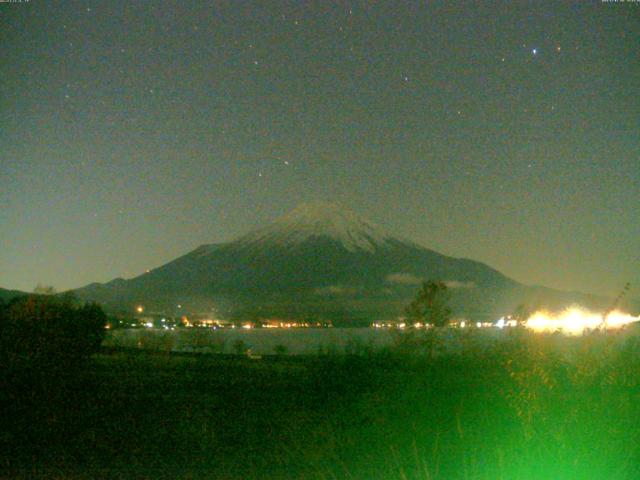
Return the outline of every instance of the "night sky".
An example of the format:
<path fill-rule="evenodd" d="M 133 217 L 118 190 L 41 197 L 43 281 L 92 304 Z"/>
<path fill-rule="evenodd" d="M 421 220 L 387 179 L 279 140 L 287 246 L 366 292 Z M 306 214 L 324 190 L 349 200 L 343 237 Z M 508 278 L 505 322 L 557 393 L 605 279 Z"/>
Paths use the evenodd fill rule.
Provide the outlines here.
<path fill-rule="evenodd" d="M 345 205 L 389 230 L 443 253 L 481 260 L 519 281 L 570 290 L 617 293 L 628 280 L 638 293 L 640 274 L 640 3 L 574 2 L 271 2 L 111 1 L 93 2 L 32 0 L 27 3 L 0 3 L 0 286 L 31 291 L 38 282 L 62 289 L 144 273 L 202 244 L 229 240 L 283 214 L 302 202 L 328 200 Z"/>

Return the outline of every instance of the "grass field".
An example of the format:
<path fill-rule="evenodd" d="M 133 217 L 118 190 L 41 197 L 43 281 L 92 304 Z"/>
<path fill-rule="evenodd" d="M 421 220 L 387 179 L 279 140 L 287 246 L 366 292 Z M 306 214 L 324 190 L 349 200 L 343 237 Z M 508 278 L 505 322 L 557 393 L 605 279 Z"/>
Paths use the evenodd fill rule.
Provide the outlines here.
<path fill-rule="evenodd" d="M 520 334 L 489 349 L 475 347 L 470 335 L 464 355 L 431 355 L 430 339 L 420 337 L 377 352 L 363 351 L 356 355 L 276 356 L 256 360 L 230 355 L 183 355 L 143 352 L 110 351 L 94 356 L 79 372 L 60 372 L 42 377 L 32 372 L 4 372 L 0 397 L 5 426 L 0 434 L 2 478 L 244 479 L 640 479 L 640 339 L 634 336 L 592 335 L 574 341 L 572 358 L 558 352 L 558 337 Z"/>

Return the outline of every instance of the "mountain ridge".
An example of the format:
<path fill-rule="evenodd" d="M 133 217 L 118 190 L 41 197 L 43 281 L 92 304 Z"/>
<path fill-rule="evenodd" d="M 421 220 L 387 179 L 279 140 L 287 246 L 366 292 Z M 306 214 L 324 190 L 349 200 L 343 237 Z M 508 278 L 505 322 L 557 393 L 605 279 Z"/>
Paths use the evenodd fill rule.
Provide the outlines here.
<path fill-rule="evenodd" d="M 100 302 L 113 309 L 132 310 L 138 303 L 171 312 L 179 304 L 192 311 L 209 311 L 213 308 L 218 314 L 232 318 L 262 316 L 339 318 L 345 322 L 397 317 L 423 280 L 442 280 L 450 286 L 454 311 L 458 315 L 480 318 L 506 313 L 529 296 L 545 307 L 541 290 L 530 289 L 483 263 L 470 259 L 450 257 L 412 242 L 395 237 L 349 210 L 327 202 L 302 205 L 263 228 L 256 229 L 229 242 L 203 245 L 163 265 L 132 279 L 87 286 L 76 290 L 79 297 Z M 551 307 L 569 299 L 561 292 L 549 295 Z M 589 296 L 580 296 L 583 304 Z"/>
<path fill-rule="evenodd" d="M 10 301 L 15 298 L 29 295 L 29 293 L 17 290 L 12 290 L 8 289 L 0 288 L 0 302 L 4 302 L 6 303 Z"/>

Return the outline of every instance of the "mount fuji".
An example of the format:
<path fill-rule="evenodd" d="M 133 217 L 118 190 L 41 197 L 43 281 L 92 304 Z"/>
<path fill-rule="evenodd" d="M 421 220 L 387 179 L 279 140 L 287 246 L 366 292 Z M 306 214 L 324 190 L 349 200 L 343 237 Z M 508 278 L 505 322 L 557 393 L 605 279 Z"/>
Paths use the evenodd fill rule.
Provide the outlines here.
<path fill-rule="evenodd" d="M 231 242 L 203 245 L 175 260 L 129 280 L 119 279 L 103 284 L 92 284 L 74 291 L 80 298 L 101 302 L 110 310 L 132 311 L 139 304 L 156 311 L 173 312 L 179 303 L 183 311 L 200 312 L 215 310 L 220 316 L 234 319 L 277 318 L 331 319 L 335 324 L 350 325 L 397 317 L 425 278 L 445 281 L 452 292 L 454 314 L 477 319 L 492 318 L 525 301 L 547 306 L 566 300 L 567 294 L 540 287 L 526 287 L 484 264 L 473 260 L 449 257 L 409 241 L 395 237 L 349 210 L 330 203 L 302 204 L 266 227 L 248 233 Z"/>

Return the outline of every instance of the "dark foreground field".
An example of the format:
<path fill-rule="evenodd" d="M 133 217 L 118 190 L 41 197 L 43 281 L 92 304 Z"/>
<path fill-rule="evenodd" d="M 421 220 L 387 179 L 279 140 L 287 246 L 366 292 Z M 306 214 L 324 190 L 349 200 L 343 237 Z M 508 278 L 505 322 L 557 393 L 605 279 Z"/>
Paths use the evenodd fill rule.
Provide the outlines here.
<path fill-rule="evenodd" d="M 640 343 L 636 336 L 623 339 L 598 335 L 576 341 L 569 359 L 559 353 L 556 339 L 524 335 L 489 349 L 475 348 L 470 338 L 466 354 L 432 358 L 410 345 L 383 352 L 338 356 L 249 358 L 226 356 L 184 356 L 135 352 L 107 352 L 95 356 L 78 372 L 49 373 L 44 378 L 33 372 L 3 372 L 1 399 L 3 426 L 0 436 L 0 453 L 2 478 L 247 479 L 640 479 Z"/>

